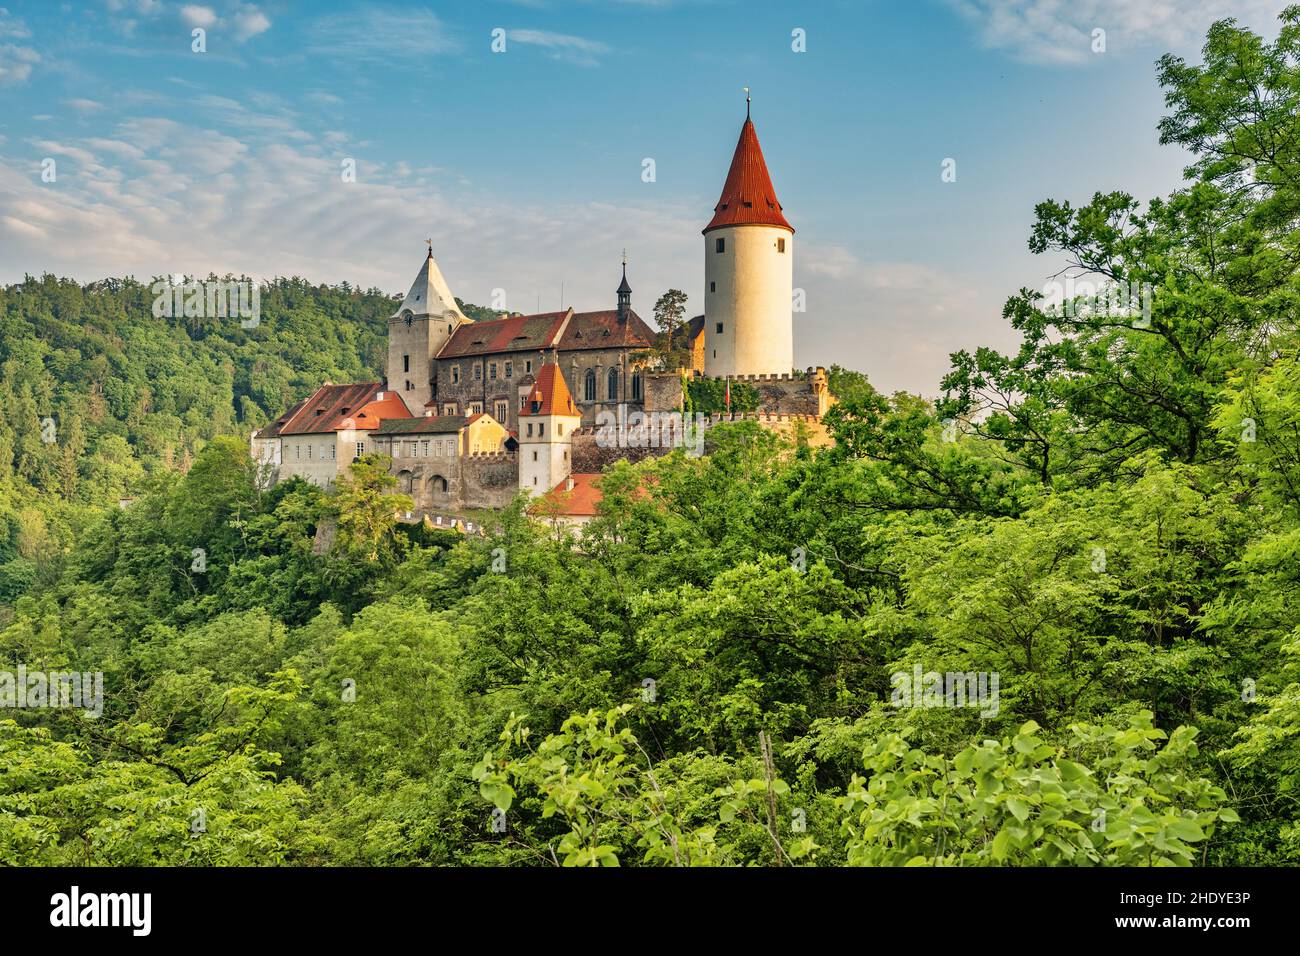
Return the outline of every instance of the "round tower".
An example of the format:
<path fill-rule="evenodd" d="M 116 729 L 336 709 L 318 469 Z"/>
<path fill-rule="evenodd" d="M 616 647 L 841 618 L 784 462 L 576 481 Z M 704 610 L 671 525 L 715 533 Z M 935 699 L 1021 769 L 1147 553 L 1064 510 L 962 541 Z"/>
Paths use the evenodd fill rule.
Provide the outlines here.
<path fill-rule="evenodd" d="M 793 366 L 792 269 L 794 229 L 782 214 L 748 110 L 714 217 L 703 231 L 705 242 L 705 375 L 712 377 L 791 373 Z"/>

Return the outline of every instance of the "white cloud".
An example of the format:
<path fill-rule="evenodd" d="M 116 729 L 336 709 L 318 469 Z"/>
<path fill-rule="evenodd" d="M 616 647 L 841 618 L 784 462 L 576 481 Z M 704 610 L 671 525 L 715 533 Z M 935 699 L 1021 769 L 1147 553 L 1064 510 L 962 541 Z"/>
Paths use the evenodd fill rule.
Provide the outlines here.
<path fill-rule="evenodd" d="M 21 158 L 0 154 L 0 282 L 49 271 L 87 281 L 107 275 L 233 272 L 262 277 L 296 274 L 318 281 L 374 285 L 394 292 L 406 289 L 423 256 L 425 236 L 433 236 L 439 261 L 457 295 L 485 304 L 497 287 L 506 290 L 506 306 L 524 311 L 559 308 L 562 281 L 566 303 L 581 308 L 613 308 L 622 248 L 629 248 L 635 307 L 648 318 L 655 298 L 669 286 L 698 290 L 703 279 L 698 239 L 702 211 L 682 205 L 647 202 L 627 208 L 598 203 L 525 202 L 483 192 L 426 163 L 402 168 L 361 160 L 356 183 L 342 182 L 338 154 L 322 139 L 288 146 L 279 134 L 244 128 L 236 138 L 163 117 L 126 120 L 109 136 L 44 140 L 22 151 L 59 157 L 59 180 L 46 184 Z"/>
<path fill-rule="evenodd" d="M 7 8 L 0 7 L 0 38 L 23 40 L 31 38 L 31 32 L 22 20 L 11 15 Z"/>
<path fill-rule="evenodd" d="M 86 113 L 94 112 L 103 108 L 103 104 L 99 102 L 84 98 L 75 98 L 64 101 L 67 106 L 76 111 Z"/>
<path fill-rule="evenodd" d="M 187 26 L 207 29 L 213 26 L 217 21 L 217 15 L 211 7 L 190 4 L 180 8 L 180 16 Z"/>
<path fill-rule="evenodd" d="M 34 65 L 40 61 L 40 57 L 34 49 L 11 44 L 0 44 L 0 87 L 21 85 L 30 78 Z"/>
<path fill-rule="evenodd" d="M 844 247 L 795 241 L 795 287 L 805 290 L 807 312 L 795 314 L 796 367 L 835 364 L 868 372 L 873 385 L 887 394 L 902 389 L 931 397 L 940 394 L 939 381 L 950 368 L 949 354 L 960 349 L 986 345 L 1006 351 L 1016 348 L 1017 336 L 1004 322 L 991 327 L 986 318 L 997 313 L 1006 294 L 983 276 L 969 276 L 912 262 L 866 262 Z"/>
<path fill-rule="evenodd" d="M 198 27 L 206 30 L 227 29 L 239 43 L 266 32 L 272 27 L 271 21 L 255 4 L 245 3 L 222 6 L 222 13 L 210 6 L 189 3 L 179 9 L 179 16 L 186 26 L 191 28 Z M 161 12 L 161 7 L 156 5 L 148 12 Z"/>
<path fill-rule="evenodd" d="M 597 65 L 599 56 L 609 52 L 610 48 L 604 43 L 576 36 L 540 30 L 522 29 L 508 31 L 508 40 L 520 44 L 538 46 L 548 50 L 552 58 L 581 65 Z"/>
<path fill-rule="evenodd" d="M 947 0 L 948 5 L 976 25 L 982 44 L 1028 62 L 1054 64 L 1082 64 L 1099 58 L 1092 50 L 1094 29 L 1105 30 L 1106 52 L 1118 53 L 1139 48 L 1182 49 L 1199 44 L 1211 22 L 1231 16 L 1258 32 L 1267 32 L 1275 28 L 1276 16 L 1291 0 L 1074 0 Z"/>
<path fill-rule="evenodd" d="M 235 31 L 235 35 L 238 40 L 242 41 L 267 31 L 271 26 L 271 21 L 256 6 L 246 5 L 240 7 L 230 18 Z"/>

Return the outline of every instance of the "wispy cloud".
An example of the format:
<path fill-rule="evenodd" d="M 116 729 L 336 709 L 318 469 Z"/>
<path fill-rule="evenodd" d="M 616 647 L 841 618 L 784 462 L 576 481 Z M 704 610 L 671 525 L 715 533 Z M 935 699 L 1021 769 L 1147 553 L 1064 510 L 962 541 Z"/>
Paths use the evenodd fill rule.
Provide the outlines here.
<path fill-rule="evenodd" d="M 946 0 L 948 5 L 976 26 L 981 43 L 991 49 L 1002 51 L 1019 60 L 1034 63 L 1076 65 L 1099 59 L 1094 49 L 1094 31 L 1103 29 L 1106 53 L 1154 46 L 1176 50 L 1198 42 L 1211 22 L 1232 16 L 1254 29 L 1267 31 L 1290 0 L 1077 0 Z"/>
<path fill-rule="evenodd" d="M 455 52 L 460 46 L 448 27 L 429 9 L 397 9 L 372 6 L 325 16 L 317 20 L 309 32 L 309 45 L 313 53 L 367 61 L 418 57 Z"/>
<path fill-rule="evenodd" d="M 13 42 L 0 42 L 0 87 L 21 85 L 29 79 L 34 67 L 41 59 L 36 50 L 29 46 Z M 25 41 L 32 37 L 31 31 L 22 20 L 14 16 L 4 7 L 0 7 L 0 41 Z"/>
<path fill-rule="evenodd" d="M 508 42 L 541 47 L 547 50 L 552 59 L 588 66 L 598 65 L 599 57 L 609 52 L 611 47 L 603 43 L 577 36 L 541 30 L 525 29 L 508 30 Z"/>

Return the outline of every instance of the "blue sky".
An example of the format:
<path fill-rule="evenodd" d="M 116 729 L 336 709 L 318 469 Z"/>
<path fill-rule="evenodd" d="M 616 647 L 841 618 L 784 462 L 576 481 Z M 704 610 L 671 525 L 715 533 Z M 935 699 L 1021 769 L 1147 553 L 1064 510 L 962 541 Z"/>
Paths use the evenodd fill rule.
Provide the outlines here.
<path fill-rule="evenodd" d="M 429 238 L 454 293 L 485 305 L 499 288 L 510 309 L 574 307 L 611 308 L 625 246 L 636 309 L 647 319 L 660 292 L 681 287 L 693 315 L 702 301 L 703 239 L 744 115 L 743 85 L 753 87 L 755 121 L 779 198 L 796 230 L 795 285 L 806 290 L 809 311 L 796 315 L 796 363 L 860 367 L 879 387 L 935 394 L 952 350 L 984 344 L 1013 348 L 1000 306 L 1020 286 L 1041 287 L 1059 265 L 1026 251 L 1034 203 L 1049 197 L 1084 202 L 1097 190 L 1123 188 L 1144 199 L 1178 188 L 1184 156 L 1155 142 L 1162 104 L 1153 61 L 1166 50 L 1194 58 L 1208 24 L 1225 15 L 1272 36 L 1283 0 L 913 0 L 907 2 L 667 0 L 405 3 L 88 0 L 78 3 L 0 1 L 0 283 L 48 271 L 86 281 L 110 275 L 233 272 L 407 289 Z M 956 159 L 956 182 L 942 182 L 942 162 Z M 195 27 L 206 30 L 206 52 L 191 50 Z M 1105 52 L 1092 51 L 1094 29 L 1105 29 Z M 806 52 L 791 49 L 795 29 L 806 32 Z M 655 161 L 655 182 L 641 179 L 644 159 Z M 491 50 L 495 30 L 505 31 L 505 52 Z M 340 175 L 347 160 L 357 164 L 354 183 Z"/>

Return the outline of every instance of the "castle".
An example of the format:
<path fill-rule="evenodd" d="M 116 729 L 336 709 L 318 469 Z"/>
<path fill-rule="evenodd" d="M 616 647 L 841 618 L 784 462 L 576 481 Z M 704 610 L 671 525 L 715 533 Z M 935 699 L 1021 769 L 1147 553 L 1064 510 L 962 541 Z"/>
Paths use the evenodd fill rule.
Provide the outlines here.
<path fill-rule="evenodd" d="M 251 452 L 276 482 L 296 475 L 325 488 L 357 457 L 374 451 L 388 456 L 400 491 L 413 497 L 419 513 L 439 515 L 505 506 L 519 490 L 551 499 L 551 511 L 579 524 L 594 514 L 600 491 L 592 481 L 610 461 L 657 451 L 602 440 L 601 422 L 637 420 L 683 409 L 683 372 L 666 370 L 650 355 L 657 336 L 633 310 L 625 256 L 614 310 L 508 315 L 477 323 L 463 315 L 429 248 L 421 269 L 388 323 L 387 381 L 324 385 L 251 436 Z M 690 361 L 686 375 L 749 382 L 760 397 L 756 418 L 767 427 L 788 430 L 802 422 L 814 432 L 832 399 L 823 368 L 793 373 L 793 231 L 777 199 L 748 109 L 719 201 L 705 229 L 705 310 L 683 329 Z"/>

